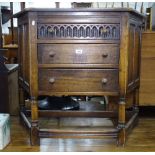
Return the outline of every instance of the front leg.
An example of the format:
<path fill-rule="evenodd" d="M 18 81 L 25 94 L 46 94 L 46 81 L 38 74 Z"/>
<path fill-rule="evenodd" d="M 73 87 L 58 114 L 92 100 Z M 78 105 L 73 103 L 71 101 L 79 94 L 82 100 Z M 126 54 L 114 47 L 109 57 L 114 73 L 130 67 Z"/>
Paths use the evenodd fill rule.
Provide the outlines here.
<path fill-rule="evenodd" d="M 118 138 L 118 145 L 123 145 L 124 146 L 126 141 L 126 137 L 125 124 L 125 98 L 120 98 L 119 105 L 119 109 L 118 107 L 119 112 L 118 117 L 118 127 L 119 131 Z"/>
<path fill-rule="evenodd" d="M 31 98 L 31 122 L 30 137 L 31 145 L 39 145 L 39 134 L 38 119 L 38 107 L 37 100 L 35 98 Z"/>

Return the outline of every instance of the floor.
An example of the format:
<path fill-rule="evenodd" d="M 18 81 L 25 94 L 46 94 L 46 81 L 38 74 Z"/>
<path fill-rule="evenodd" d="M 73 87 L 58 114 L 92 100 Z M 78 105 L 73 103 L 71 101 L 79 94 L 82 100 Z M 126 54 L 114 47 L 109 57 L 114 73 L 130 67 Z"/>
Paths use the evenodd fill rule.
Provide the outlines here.
<path fill-rule="evenodd" d="M 11 117 L 11 141 L 9 145 L 2 151 L 7 152 L 7 151 L 14 152 L 19 152 L 17 151 L 24 152 L 36 152 L 40 151 L 47 152 L 47 151 L 54 152 L 106 152 L 104 151 L 109 152 L 117 151 L 121 152 L 124 151 L 128 152 L 132 151 L 137 152 L 135 151 L 142 152 L 155 152 L 155 117 L 140 117 L 138 125 L 134 128 L 132 132 L 129 136 L 126 144 L 125 147 L 117 147 L 116 145 L 116 141 L 113 139 L 56 139 L 42 138 L 40 142 L 40 146 L 30 146 L 29 136 L 27 131 L 25 129 L 19 122 L 19 121 L 18 117 Z"/>

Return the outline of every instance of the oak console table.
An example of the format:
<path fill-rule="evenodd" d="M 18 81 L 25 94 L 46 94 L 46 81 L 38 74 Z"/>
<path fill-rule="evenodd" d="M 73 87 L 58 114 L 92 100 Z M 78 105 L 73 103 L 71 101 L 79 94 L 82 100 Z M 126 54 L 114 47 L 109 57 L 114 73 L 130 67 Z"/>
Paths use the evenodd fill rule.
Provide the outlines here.
<path fill-rule="evenodd" d="M 119 145 L 125 144 L 126 136 L 128 132 L 134 125 L 137 121 L 138 113 L 138 103 L 139 85 L 140 81 L 139 77 L 140 71 L 140 48 L 141 34 L 145 17 L 141 14 L 131 9 L 126 9 L 124 8 L 118 9 L 46 9 L 28 8 L 13 16 L 18 18 L 19 44 L 19 49 L 18 58 L 20 66 L 19 78 L 20 82 L 20 96 L 24 94 L 30 98 L 26 101 L 31 105 L 31 111 L 26 110 L 24 107 L 24 103 L 25 97 L 20 97 L 21 110 L 21 118 L 23 119 L 30 131 L 31 144 L 34 145 L 38 143 L 39 137 L 56 137 L 60 135 L 82 134 L 87 135 L 109 136 L 117 138 L 117 141 Z M 98 112 L 94 111 L 90 112 L 70 111 L 43 111 L 38 110 L 38 95 L 61 96 L 114 96 L 118 98 L 115 104 L 119 109 L 116 111 L 104 111 Z M 91 132 L 83 130 L 77 131 L 65 131 L 50 129 L 41 129 L 38 124 L 40 116 L 53 117 L 66 117 L 70 116 L 75 117 L 103 117 L 116 118 L 117 126 L 114 130 L 104 131 L 95 131 Z M 130 105 L 131 111 L 126 111 L 126 104 L 129 95 L 132 101 Z M 27 118 L 29 113 L 31 117 L 31 122 Z"/>

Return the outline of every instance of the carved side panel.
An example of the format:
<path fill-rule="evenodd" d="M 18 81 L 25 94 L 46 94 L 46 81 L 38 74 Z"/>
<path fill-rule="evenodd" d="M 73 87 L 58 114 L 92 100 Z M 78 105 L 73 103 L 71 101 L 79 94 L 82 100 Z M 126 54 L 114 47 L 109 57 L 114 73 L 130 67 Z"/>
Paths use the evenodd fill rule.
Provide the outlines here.
<path fill-rule="evenodd" d="M 24 67 L 25 71 L 24 70 L 25 73 L 25 79 L 29 84 L 30 79 L 29 81 L 30 77 L 29 70 L 30 70 L 29 55 L 29 51 L 28 36 L 28 24 L 24 24 L 23 27 L 24 25 L 24 34 L 25 34 L 23 38 L 24 40 L 24 47 L 25 45 L 24 49 L 25 49 L 24 57 L 25 69 Z"/>
<path fill-rule="evenodd" d="M 133 63 L 134 58 L 133 60 L 134 45 L 135 30 L 135 25 L 132 25 L 131 23 L 129 30 L 129 44 L 128 48 L 129 46 L 128 59 L 128 84 L 130 84 L 131 85 L 133 81 L 133 66 L 134 68 Z"/>
<path fill-rule="evenodd" d="M 140 58 L 141 52 L 140 46 L 141 44 L 141 38 L 140 40 L 141 36 L 141 26 L 137 26 L 135 30 L 135 41 L 134 56 L 134 73 L 133 71 L 134 75 L 133 76 L 135 80 L 139 79 L 140 75 L 140 62 L 141 56 Z"/>
<path fill-rule="evenodd" d="M 71 24 L 38 24 L 38 39 L 105 39 L 109 40 L 112 39 L 116 39 L 116 40 L 120 38 L 120 25 L 118 24 L 86 24 L 88 25 L 83 24 L 79 24 L 75 25 Z"/>
<path fill-rule="evenodd" d="M 138 23 L 133 21 L 130 23 L 129 30 L 129 43 L 128 48 L 129 46 L 128 59 L 128 85 L 129 87 L 136 82 L 139 81 L 140 71 L 140 47 L 141 41 L 140 43 L 141 33 L 141 28 L 142 26 Z"/>
<path fill-rule="evenodd" d="M 18 62 L 20 65 L 19 69 L 20 69 L 19 75 L 27 82 L 29 82 L 29 56 L 28 41 L 28 24 L 26 23 L 24 24 L 23 24 L 18 27 L 19 35 L 19 45 L 18 60 L 20 62 Z"/>

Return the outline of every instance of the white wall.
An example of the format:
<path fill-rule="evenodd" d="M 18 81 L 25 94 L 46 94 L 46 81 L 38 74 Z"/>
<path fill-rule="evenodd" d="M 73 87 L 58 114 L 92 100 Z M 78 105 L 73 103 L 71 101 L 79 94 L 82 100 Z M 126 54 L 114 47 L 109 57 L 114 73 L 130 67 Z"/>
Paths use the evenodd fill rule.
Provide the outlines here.
<path fill-rule="evenodd" d="M 48 3 L 43 1 L 39 1 L 35 2 L 25 2 L 25 7 L 28 8 L 32 8 L 30 7 L 37 8 L 55 8 L 55 2 L 49 1 Z"/>
<path fill-rule="evenodd" d="M 93 4 L 93 8 L 105 8 L 106 6 L 106 2 L 94 2 Z M 114 6 L 114 8 L 118 8 L 121 7 L 121 2 L 114 2 L 114 5 L 113 3 L 113 2 L 107 2 L 107 7 L 110 8 L 111 8 L 113 4 Z M 153 5 L 148 3 L 150 2 L 144 2 L 143 5 L 144 3 L 143 8 L 144 6 L 144 10 L 145 12 L 146 8 L 151 6 Z M 143 2 L 137 2 L 137 6 L 136 10 L 140 12 L 141 7 L 142 3 Z M 129 7 L 135 9 L 135 2 L 129 2 Z M 126 7 L 127 7 L 127 2 L 123 2 L 123 6 Z"/>
<path fill-rule="evenodd" d="M 29 7 L 38 8 L 55 8 L 56 6 L 55 2 L 49 1 L 50 2 L 39 1 L 37 2 L 26 2 L 26 8 L 31 8 Z M 71 8 L 71 2 L 67 2 L 63 1 L 65 2 L 60 2 L 60 8 Z"/>

